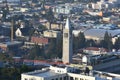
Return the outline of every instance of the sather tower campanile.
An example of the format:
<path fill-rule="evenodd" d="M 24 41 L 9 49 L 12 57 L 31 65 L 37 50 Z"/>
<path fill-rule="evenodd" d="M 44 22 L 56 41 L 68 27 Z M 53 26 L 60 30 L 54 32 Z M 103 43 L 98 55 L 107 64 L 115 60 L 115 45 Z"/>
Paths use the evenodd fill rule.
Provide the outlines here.
<path fill-rule="evenodd" d="M 72 28 L 69 18 L 67 18 L 65 28 L 64 26 L 63 33 L 63 54 L 62 59 L 63 63 L 71 63 L 72 61 L 73 48 L 72 47 Z"/>

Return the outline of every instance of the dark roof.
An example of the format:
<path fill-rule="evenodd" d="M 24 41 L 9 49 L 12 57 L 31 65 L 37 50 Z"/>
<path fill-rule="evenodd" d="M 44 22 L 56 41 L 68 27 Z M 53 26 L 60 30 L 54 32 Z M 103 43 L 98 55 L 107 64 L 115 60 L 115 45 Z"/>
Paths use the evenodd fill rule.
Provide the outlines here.
<path fill-rule="evenodd" d="M 28 35 L 29 33 L 29 28 L 20 28 L 20 30 L 24 36 Z"/>

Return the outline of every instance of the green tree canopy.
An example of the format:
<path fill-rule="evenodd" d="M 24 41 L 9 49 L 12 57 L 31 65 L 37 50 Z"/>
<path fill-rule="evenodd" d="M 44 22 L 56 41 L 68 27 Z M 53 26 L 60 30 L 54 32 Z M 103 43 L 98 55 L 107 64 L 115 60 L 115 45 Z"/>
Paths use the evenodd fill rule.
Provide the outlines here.
<path fill-rule="evenodd" d="M 47 29 L 46 26 L 45 26 L 41 24 L 38 26 L 38 30 L 39 29 L 43 31 Z"/>
<path fill-rule="evenodd" d="M 37 45 L 33 45 L 35 46 L 30 50 L 28 54 L 29 54 L 29 59 L 33 59 L 38 58 L 43 56 L 42 49 L 41 47 L 40 49 L 40 46 L 36 44 Z"/>
<path fill-rule="evenodd" d="M 80 32 L 77 37 L 73 36 L 73 50 L 75 50 L 86 47 L 86 40 L 84 34 L 85 33 Z"/>
<path fill-rule="evenodd" d="M 78 36 L 79 48 L 83 48 L 87 45 L 85 45 L 86 41 L 84 34 L 85 33 L 80 32 Z"/>
<path fill-rule="evenodd" d="M 56 39 L 54 38 L 49 40 L 51 41 L 50 42 L 45 52 L 46 56 L 44 57 L 49 58 L 53 58 L 57 57 L 56 48 Z"/>
<path fill-rule="evenodd" d="M 118 50 L 119 48 L 120 50 L 120 37 L 117 38 L 119 39 L 116 39 L 114 46 L 114 48 Z"/>
<path fill-rule="evenodd" d="M 51 30 L 51 23 L 54 22 L 55 16 L 54 18 L 54 14 L 51 7 L 50 9 L 49 7 L 49 9 L 46 14 L 46 18 L 49 22 L 50 23 L 49 26 Z"/>
<path fill-rule="evenodd" d="M 104 36 L 104 40 L 101 41 L 101 43 L 102 47 L 107 48 L 109 50 L 111 50 L 113 46 L 112 42 L 112 38 L 110 33 L 109 35 L 107 31 L 106 31 Z"/>

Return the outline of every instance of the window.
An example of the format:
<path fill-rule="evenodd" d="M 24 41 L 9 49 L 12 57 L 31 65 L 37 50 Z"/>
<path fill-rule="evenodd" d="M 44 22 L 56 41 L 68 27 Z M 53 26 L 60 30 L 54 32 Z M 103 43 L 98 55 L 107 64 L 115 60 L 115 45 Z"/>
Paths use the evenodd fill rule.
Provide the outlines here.
<path fill-rule="evenodd" d="M 73 77 L 70 77 L 70 80 L 74 80 Z"/>
<path fill-rule="evenodd" d="M 55 79 L 58 80 L 58 78 Z"/>
<path fill-rule="evenodd" d="M 29 79 L 32 80 L 37 80 L 35 78 L 31 78 L 33 79 Z"/>
<path fill-rule="evenodd" d="M 28 80 L 26 77 L 24 80 Z"/>
<path fill-rule="evenodd" d="M 85 80 L 82 78 L 80 78 L 80 80 Z"/>
<path fill-rule="evenodd" d="M 68 80 L 68 76 L 65 76 L 63 80 Z"/>
<path fill-rule="evenodd" d="M 67 38 L 68 37 L 68 33 L 64 33 L 64 37 Z"/>
<path fill-rule="evenodd" d="M 59 79 L 62 80 L 62 77 Z"/>
<path fill-rule="evenodd" d="M 78 80 L 78 78 L 75 78 L 75 80 Z"/>

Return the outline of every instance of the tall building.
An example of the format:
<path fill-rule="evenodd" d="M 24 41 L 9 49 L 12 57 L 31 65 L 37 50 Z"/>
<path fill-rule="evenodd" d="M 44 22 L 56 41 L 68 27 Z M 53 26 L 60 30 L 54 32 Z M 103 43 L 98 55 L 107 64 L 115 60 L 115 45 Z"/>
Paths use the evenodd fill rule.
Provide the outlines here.
<path fill-rule="evenodd" d="M 72 29 L 70 22 L 69 18 L 68 20 L 67 18 L 65 28 L 63 30 L 63 54 L 62 59 L 63 63 L 71 63 L 72 61 L 72 57 L 73 51 L 72 48 L 73 50 L 72 45 L 72 31 L 71 27 Z"/>

